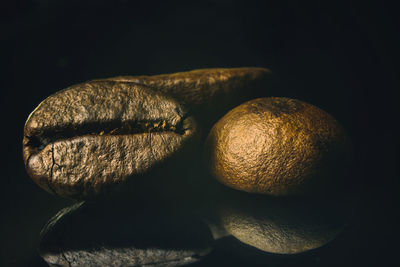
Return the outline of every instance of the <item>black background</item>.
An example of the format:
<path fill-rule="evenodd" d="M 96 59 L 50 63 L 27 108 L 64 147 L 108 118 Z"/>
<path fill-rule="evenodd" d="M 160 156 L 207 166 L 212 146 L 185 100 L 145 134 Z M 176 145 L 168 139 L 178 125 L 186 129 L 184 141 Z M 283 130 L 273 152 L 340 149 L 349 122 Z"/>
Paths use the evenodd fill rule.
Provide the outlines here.
<path fill-rule="evenodd" d="M 399 121 L 396 113 L 398 104 L 393 88 L 398 88 L 398 38 L 395 7 L 379 1 L 365 1 L 360 5 L 353 2 L 322 1 L 313 4 L 300 2 L 285 3 L 217 0 L 195 1 L 83 1 L 17 0 L 0 6 L 1 78 L 1 105 L 3 141 L 2 148 L 3 154 L 1 174 L 0 266 L 47 266 L 36 253 L 36 246 L 40 230 L 48 219 L 61 208 L 71 203 L 43 191 L 30 180 L 25 171 L 21 155 L 21 145 L 24 123 L 30 112 L 47 96 L 68 86 L 91 79 L 125 75 L 148 75 L 211 67 L 261 66 L 273 71 L 275 92 L 282 96 L 297 98 L 318 106 L 336 117 L 345 127 L 353 140 L 356 158 L 355 164 L 357 171 L 355 177 L 360 199 L 348 231 L 333 244 L 313 253 L 279 262 L 279 266 L 337 266 L 381 266 L 390 265 L 398 248 L 395 232 L 396 218 L 395 194 L 398 189 L 398 143 L 394 128 Z M 221 253 L 206 261 L 203 265 L 251 266 L 232 255 Z"/>

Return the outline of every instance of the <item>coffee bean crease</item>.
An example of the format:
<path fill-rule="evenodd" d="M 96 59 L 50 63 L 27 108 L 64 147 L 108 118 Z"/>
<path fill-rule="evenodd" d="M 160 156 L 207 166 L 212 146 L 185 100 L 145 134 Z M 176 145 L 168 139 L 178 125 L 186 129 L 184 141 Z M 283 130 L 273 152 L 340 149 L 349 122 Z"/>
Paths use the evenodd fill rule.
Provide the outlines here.
<path fill-rule="evenodd" d="M 177 101 L 159 92 L 152 90 L 145 86 L 131 83 L 108 81 L 97 81 L 76 85 L 61 91 L 47 98 L 31 114 L 26 122 L 24 130 L 23 153 L 28 174 L 45 190 L 63 196 L 75 198 L 84 198 L 101 193 L 105 188 L 123 183 L 130 177 L 134 175 L 145 174 L 155 166 L 174 155 L 178 151 L 196 134 L 194 120 Z"/>

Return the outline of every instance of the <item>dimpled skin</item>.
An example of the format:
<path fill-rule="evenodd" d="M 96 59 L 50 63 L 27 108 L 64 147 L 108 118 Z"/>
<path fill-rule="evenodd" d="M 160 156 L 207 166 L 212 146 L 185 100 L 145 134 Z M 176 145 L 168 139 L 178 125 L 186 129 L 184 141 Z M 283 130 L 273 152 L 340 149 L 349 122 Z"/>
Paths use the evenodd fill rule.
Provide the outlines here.
<path fill-rule="evenodd" d="M 251 100 L 235 108 L 229 112 L 215 124 L 206 140 L 206 146 L 208 165 L 213 176 L 223 184 L 235 189 L 253 193 L 257 193 L 278 196 L 286 196 L 319 193 L 330 187 L 343 177 L 343 172 L 348 161 L 349 150 L 348 139 L 343 129 L 334 118 L 317 107 L 295 99 L 272 97 Z"/>

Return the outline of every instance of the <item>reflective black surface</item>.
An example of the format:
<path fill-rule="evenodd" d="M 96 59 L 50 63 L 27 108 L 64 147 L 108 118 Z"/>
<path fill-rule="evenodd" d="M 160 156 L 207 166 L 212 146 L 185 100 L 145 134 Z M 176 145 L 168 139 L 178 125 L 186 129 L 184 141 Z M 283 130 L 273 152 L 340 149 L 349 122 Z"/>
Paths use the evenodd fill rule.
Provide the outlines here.
<path fill-rule="evenodd" d="M 259 66 L 269 68 L 274 74 L 273 87 L 268 95 L 292 97 L 317 105 L 337 118 L 349 132 L 355 149 L 355 183 L 356 207 L 350 217 L 348 224 L 335 240 L 320 248 L 303 254 L 290 256 L 266 254 L 245 245 L 230 237 L 221 238 L 215 245 L 215 249 L 202 261 L 192 266 L 383 266 L 392 264 L 397 247 L 396 196 L 399 187 L 398 172 L 398 137 L 394 129 L 397 123 L 397 99 L 393 96 L 398 87 L 398 60 L 397 9 L 380 1 L 366 2 L 361 5 L 345 2 L 289 5 L 269 2 L 261 5 L 245 1 L 154 2 L 120 1 L 59 1 L 19 0 L 2 3 L 0 9 L 1 78 L 2 152 L 0 243 L 0 266 L 47 266 L 37 252 L 40 230 L 51 217 L 62 208 L 71 205 L 72 201 L 58 198 L 43 191 L 30 180 L 24 169 L 21 153 L 23 125 L 29 114 L 45 97 L 67 86 L 91 79 L 123 75 L 157 74 L 207 67 Z M 209 202 L 213 199 L 212 190 L 206 187 L 203 194 Z M 192 183 L 193 188 L 203 188 Z"/>

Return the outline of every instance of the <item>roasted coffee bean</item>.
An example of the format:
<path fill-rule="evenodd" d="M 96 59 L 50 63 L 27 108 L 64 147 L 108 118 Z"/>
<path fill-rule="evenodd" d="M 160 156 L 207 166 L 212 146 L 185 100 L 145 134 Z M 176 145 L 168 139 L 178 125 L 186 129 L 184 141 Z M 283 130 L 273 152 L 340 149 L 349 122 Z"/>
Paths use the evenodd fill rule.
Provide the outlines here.
<path fill-rule="evenodd" d="M 107 80 L 128 82 L 132 82 L 147 85 L 155 90 L 160 91 L 172 96 L 189 109 L 196 119 L 201 125 L 205 134 L 218 119 L 229 110 L 247 100 L 268 95 L 271 95 L 271 86 L 268 86 L 271 79 L 270 71 L 268 69 L 255 67 L 244 67 L 242 68 L 215 68 L 194 70 L 186 72 L 148 76 L 123 76 L 106 79 Z"/>
<path fill-rule="evenodd" d="M 107 203 L 97 202 L 90 203 L 82 202 L 62 210 L 52 218 L 42 230 L 39 247 L 39 253 L 50 266 L 78 267 L 117 266 L 179 266 L 197 262 L 206 256 L 213 249 L 213 239 L 208 228 L 201 220 L 187 212 L 181 212 L 170 209 L 161 203 L 148 204 L 140 201 L 127 205 L 125 201 L 121 203 L 108 201 Z"/>
<path fill-rule="evenodd" d="M 208 165 L 214 177 L 223 184 L 235 189 L 248 192 L 280 196 L 307 195 L 323 195 L 327 193 L 339 194 L 351 186 L 350 179 L 345 179 L 351 167 L 351 146 L 347 135 L 342 126 L 331 116 L 322 110 L 312 105 L 299 100 L 275 97 L 255 99 L 244 103 L 230 111 L 214 125 L 207 139 L 206 146 Z"/>
<path fill-rule="evenodd" d="M 226 97 L 232 101 L 232 97 L 238 94 L 244 94 L 249 90 L 256 90 L 263 85 L 262 89 L 266 90 L 265 86 L 270 77 L 269 69 L 253 67 L 245 67 L 243 68 L 216 68 L 192 70 L 192 71 L 150 76 L 122 76 L 105 79 L 106 80 L 128 82 L 132 82 L 145 85 L 170 95 L 179 100 L 183 105 L 187 105 L 194 109 L 197 108 L 204 108 L 205 104 L 209 106 L 216 101 L 218 95 L 221 95 L 221 100 Z"/>
<path fill-rule="evenodd" d="M 147 174 L 155 166 L 182 151 L 186 144 L 196 136 L 200 136 L 197 125 L 193 120 L 201 121 L 202 128 L 207 132 L 210 125 L 232 105 L 246 98 L 238 97 L 258 88 L 264 88 L 269 74 L 268 70 L 260 68 L 239 68 L 235 69 L 206 69 L 180 73 L 151 76 L 121 77 L 91 81 L 70 87 L 47 98 L 29 116 L 24 128 L 23 155 L 27 171 L 36 183 L 49 192 L 62 196 L 74 198 L 88 198 L 99 195 L 118 184 L 125 184 L 128 178 L 140 174 Z"/>
<path fill-rule="evenodd" d="M 87 198 L 100 194 L 117 185 L 125 183 L 130 177 L 147 173 L 153 168 L 181 151 L 195 137 L 196 129 L 194 120 L 177 101 L 159 92 L 154 91 L 143 85 L 128 82 L 116 81 L 94 81 L 70 87 L 52 95 L 43 101 L 30 115 L 25 125 L 23 144 L 23 156 L 28 174 L 41 187 L 51 193 L 70 198 Z"/>

